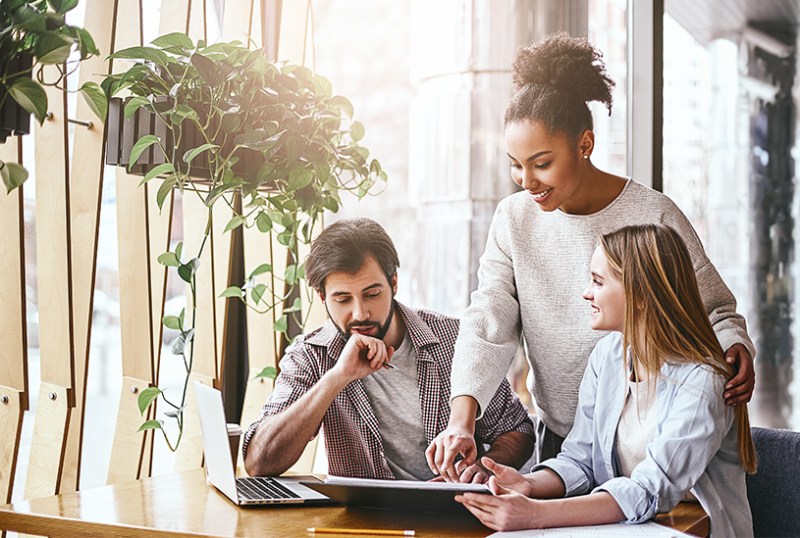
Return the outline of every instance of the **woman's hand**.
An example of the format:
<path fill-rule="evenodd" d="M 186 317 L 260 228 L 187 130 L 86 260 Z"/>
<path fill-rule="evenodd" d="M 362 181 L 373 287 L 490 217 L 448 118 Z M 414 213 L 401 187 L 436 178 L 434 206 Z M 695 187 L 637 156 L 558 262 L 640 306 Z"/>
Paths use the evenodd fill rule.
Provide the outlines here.
<path fill-rule="evenodd" d="M 475 463 L 478 454 L 473 432 L 465 428 L 454 426 L 450 426 L 435 437 L 425 452 L 426 459 L 430 469 L 434 474 L 439 475 L 447 482 L 459 482 L 461 473 Z M 458 469 L 456 459 L 460 454 L 463 458 L 458 461 Z"/>
<path fill-rule="evenodd" d="M 532 497 L 534 493 L 533 485 L 518 471 L 511 467 L 494 462 L 491 458 L 483 457 L 481 460 L 482 465 L 494 475 L 489 478 L 488 484 L 491 491 L 496 495 L 511 493 L 518 493 L 528 497 Z"/>
<path fill-rule="evenodd" d="M 455 500 L 463 505 L 486 526 L 497 531 L 510 531 L 522 529 L 540 528 L 542 517 L 545 511 L 544 503 L 527 497 L 518 493 L 512 493 L 497 495 L 492 495 L 476 493 L 467 493 L 455 496 Z"/>
<path fill-rule="evenodd" d="M 728 382 L 725 387 L 724 399 L 728 405 L 733 405 L 746 404 L 751 400 L 755 385 L 755 373 L 753 360 L 746 348 L 742 344 L 738 343 L 732 346 L 725 352 L 725 357 L 728 364 L 732 365 L 736 373 Z"/>

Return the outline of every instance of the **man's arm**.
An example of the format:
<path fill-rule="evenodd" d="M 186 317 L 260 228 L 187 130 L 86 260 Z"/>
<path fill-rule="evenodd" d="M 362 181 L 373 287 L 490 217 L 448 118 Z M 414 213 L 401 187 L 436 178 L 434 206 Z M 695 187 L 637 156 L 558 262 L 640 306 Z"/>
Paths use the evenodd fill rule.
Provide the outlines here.
<path fill-rule="evenodd" d="M 291 467 L 299 458 L 308 442 L 316 433 L 326 412 L 336 397 L 350 381 L 334 369 L 327 372 L 310 390 L 283 412 L 262 419 L 250 441 L 244 463 L 247 473 L 252 476 L 269 475 L 279 475 Z"/>
<path fill-rule="evenodd" d="M 316 433 L 326 412 L 336 397 L 349 383 L 378 371 L 390 359 L 393 349 L 387 349 L 383 341 L 363 335 L 352 335 L 349 340 L 335 366 L 321 377 L 306 393 L 284 410 L 274 415 L 262 418 L 248 444 L 245 459 L 245 468 L 250 476 L 267 475 L 278 475 L 284 472 L 296 462 L 308 442 Z"/>

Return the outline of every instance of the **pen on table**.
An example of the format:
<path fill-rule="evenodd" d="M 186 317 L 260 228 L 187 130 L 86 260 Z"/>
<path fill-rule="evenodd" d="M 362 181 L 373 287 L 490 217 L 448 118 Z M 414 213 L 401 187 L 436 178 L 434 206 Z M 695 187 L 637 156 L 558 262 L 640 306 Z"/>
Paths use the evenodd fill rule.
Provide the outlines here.
<path fill-rule="evenodd" d="M 374 529 L 333 528 L 327 528 L 313 527 L 311 528 L 307 528 L 307 532 L 319 534 L 348 534 L 381 535 L 404 536 L 415 536 L 415 530 L 396 530 Z"/>

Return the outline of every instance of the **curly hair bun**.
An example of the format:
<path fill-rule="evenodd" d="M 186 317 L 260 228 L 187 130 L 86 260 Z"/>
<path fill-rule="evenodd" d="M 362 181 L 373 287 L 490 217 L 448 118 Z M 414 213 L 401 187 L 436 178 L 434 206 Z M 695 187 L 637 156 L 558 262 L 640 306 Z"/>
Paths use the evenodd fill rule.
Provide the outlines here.
<path fill-rule="evenodd" d="M 610 112 L 612 103 L 611 92 L 615 84 L 606 71 L 601 52 L 595 48 L 584 38 L 575 38 L 560 32 L 534 44 L 521 47 L 517 50 L 513 63 L 513 82 L 515 91 L 519 91 L 527 86 L 550 87 L 559 93 L 569 95 L 585 103 L 596 101 L 604 103 Z"/>

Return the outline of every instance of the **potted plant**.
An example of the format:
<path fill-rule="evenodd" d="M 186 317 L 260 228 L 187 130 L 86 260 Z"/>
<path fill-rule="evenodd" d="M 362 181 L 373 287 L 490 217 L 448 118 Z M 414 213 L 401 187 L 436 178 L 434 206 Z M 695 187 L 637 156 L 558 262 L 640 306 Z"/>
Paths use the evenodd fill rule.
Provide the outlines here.
<path fill-rule="evenodd" d="M 89 32 L 82 28 L 66 24 L 66 14 L 77 6 L 78 0 L 3 0 L 0 4 L 0 143 L 4 142 L 8 136 L 29 133 L 31 113 L 41 125 L 48 113 L 48 104 L 44 86 L 53 86 L 63 90 L 67 76 L 76 68 L 78 62 L 99 53 Z M 79 90 L 97 116 L 104 122 L 106 111 L 106 98 L 98 84 L 87 81 Z M 9 193 L 28 178 L 27 172 L 20 164 L 0 162 L 0 174 Z M 49 65 L 58 66 L 58 75 L 51 79 L 45 76 L 44 68 Z M 68 61 L 73 52 L 77 52 L 78 58 Z"/>
<path fill-rule="evenodd" d="M 181 246 L 158 257 L 161 264 L 176 268 L 179 276 L 189 285 L 192 296 L 188 320 L 184 311 L 178 316 L 165 316 L 163 325 L 181 332 L 171 349 L 183 359 L 187 378 L 181 395 L 173 397 L 157 386 L 142 391 L 137 401 L 142 414 L 160 397 L 170 409 L 164 414 L 176 421 L 178 430 L 176 442 L 170 441 L 162 420 L 147 420 L 140 429 L 160 429 L 170 449 L 177 449 L 182 433 L 187 383 L 192 364 L 195 317 L 196 270 L 210 231 L 212 208 L 220 203 L 230 206 L 233 216 L 225 227 L 226 232 L 243 226 L 277 234 L 277 240 L 288 249 L 285 274 L 273 275 L 286 285 L 273 289 L 265 281 L 273 266 L 265 263 L 252 271 L 242 285 L 229 287 L 220 296 L 240 299 L 251 309 L 263 313 L 283 304 L 283 316 L 277 321 L 275 330 L 285 332 L 293 315 L 302 328 L 301 301 L 297 294 L 305 272 L 297 248 L 309 243 L 324 211 L 338 212 L 343 191 L 362 197 L 386 177 L 379 164 L 359 142 L 365 132 L 361 123 L 352 120 L 352 106 L 346 98 L 332 95 L 330 82 L 304 67 L 272 62 L 259 50 L 250 49 L 237 42 L 209 44 L 192 41 L 186 34 L 174 33 L 156 38 L 149 46 L 128 48 L 114 53 L 111 58 L 137 61 L 127 71 L 109 76 L 101 84 L 120 116 L 111 121 L 121 132 L 134 121 L 136 141 L 119 142 L 121 133 L 107 133 L 121 160 L 140 172 L 143 184 L 159 177 L 163 179 L 156 198 L 160 207 L 172 189 L 201 197 L 208 208 L 208 220 L 199 252 L 186 255 Z M 113 101 L 114 96 L 124 91 L 130 95 L 125 101 Z M 274 369 L 266 368 L 262 376 L 274 377 Z"/>

